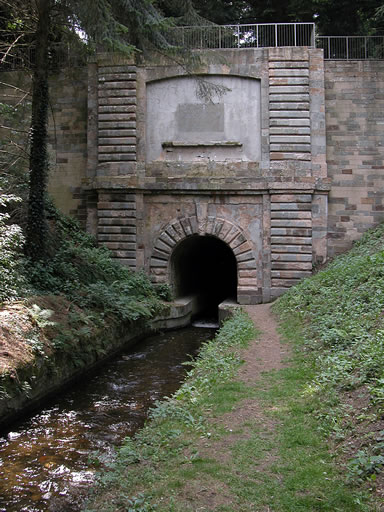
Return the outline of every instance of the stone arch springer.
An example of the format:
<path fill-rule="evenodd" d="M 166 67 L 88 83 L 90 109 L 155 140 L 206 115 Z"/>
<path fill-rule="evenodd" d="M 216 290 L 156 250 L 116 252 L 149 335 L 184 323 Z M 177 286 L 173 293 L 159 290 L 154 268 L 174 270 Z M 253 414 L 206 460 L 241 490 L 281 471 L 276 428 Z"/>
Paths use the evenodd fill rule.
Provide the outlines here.
<path fill-rule="evenodd" d="M 250 289 L 258 289 L 257 274 L 257 266 L 251 242 L 243 229 L 228 220 L 218 217 L 208 216 L 205 221 L 199 222 L 197 216 L 193 215 L 174 219 L 164 227 L 155 242 L 150 262 L 150 274 L 152 283 L 167 283 L 169 278 L 171 255 L 178 244 L 187 238 L 193 235 L 208 236 L 213 236 L 219 239 L 228 245 L 232 250 L 236 260 L 237 265 L 238 281 L 238 295 L 242 295 Z"/>

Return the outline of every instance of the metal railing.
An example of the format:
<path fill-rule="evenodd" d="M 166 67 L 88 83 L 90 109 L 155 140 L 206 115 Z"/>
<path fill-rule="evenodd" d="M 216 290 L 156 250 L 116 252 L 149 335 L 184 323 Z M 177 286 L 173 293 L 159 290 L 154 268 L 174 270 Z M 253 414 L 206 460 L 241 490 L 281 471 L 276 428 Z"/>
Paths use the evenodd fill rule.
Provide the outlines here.
<path fill-rule="evenodd" d="M 183 48 L 194 49 L 223 49 L 277 47 L 303 46 L 314 47 L 315 43 L 315 23 L 276 23 L 274 24 L 225 25 L 221 26 L 216 25 L 200 26 L 175 27 L 168 29 L 166 36 L 170 43 Z"/>
<path fill-rule="evenodd" d="M 165 36 L 169 43 L 175 46 L 190 49 L 232 49 L 278 47 L 310 47 L 323 49 L 325 60 L 384 60 L 384 36 L 315 36 L 315 23 L 277 23 L 270 24 L 228 25 L 221 26 L 217 25 L 201 26 L 177 27 L 170 28 L 166 31 Z M 87 60 L 87 49 L 86 45 L 83 52 L 75 51 L 64 43 L 52 46 L 50 53 L 50 68 L 73 67 L 86 65 Z M 9 53 L 0 49 L 0 71 L 9 71 L 33 67 L 35 59 L 35 50 L 33 46 L 29 48 L 13 49 Z"/>
<path fill-rule="evenodd" d="M 324 59 L 331 60 L 376 60 L 384 59 L 384 36 L 318 36 L 316 39 L 316 47 L 324 50 Z"/>

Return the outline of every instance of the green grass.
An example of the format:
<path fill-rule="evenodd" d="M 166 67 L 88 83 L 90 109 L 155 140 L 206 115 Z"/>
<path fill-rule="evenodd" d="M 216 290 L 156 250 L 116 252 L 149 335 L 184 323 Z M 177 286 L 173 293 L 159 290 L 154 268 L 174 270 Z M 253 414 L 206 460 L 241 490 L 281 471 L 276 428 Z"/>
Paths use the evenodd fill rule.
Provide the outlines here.
<path fill-rule="evenodd" d="M 319 422 L 319 429 L 338 443 L 343 451 L 342 457 L 346 463 L 343 468 L 347 480 L 374 488 L 378 474 L 382 473 L 384 464 L 384 431 L 380 429 L 380 421 L 384 413 L 384 325 L 383 320 L 384 296 L 384 226 L 367 233 L 359 243 L 348 253 L 335 259 L 326 269 L 292 289 L 278 301 L 276 308 L 282 320 L 285 336 L 292 340 L 300 339 L 300 349 L 305 355 L 305 364 L 312 367 L 312 374 L 302 392 L 315 404 L 314 414 Z M 358 430 L 361 424 L 364 432 L 364 440 Z M 348 399 L 348 394 L 356 397 L 355 401 Z M 348 438 L 348 443 L 343 443 Z"/>

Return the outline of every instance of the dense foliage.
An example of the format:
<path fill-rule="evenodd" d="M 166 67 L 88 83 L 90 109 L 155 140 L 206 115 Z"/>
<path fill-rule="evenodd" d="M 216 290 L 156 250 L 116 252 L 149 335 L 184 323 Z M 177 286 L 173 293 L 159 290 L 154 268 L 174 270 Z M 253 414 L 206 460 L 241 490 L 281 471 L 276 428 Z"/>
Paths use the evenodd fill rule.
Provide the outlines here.
<path fill-rule="evenodd" d="M 18 203 L 20 198 L 10 194 L 0 194 L 0 303 L 6 300 L 14 299 L 26 293 L 27 285 L 23 270 L 23 260 L 21 256 L 21 252 L 24 241 L 22 230 L 19 225 L 15 224 L 9 223 L 10 215 L 6 212 L 6 208 L 11 204 Z"/>
<path fill-rule="evenodd" d="M 33 263 L 22 256 L 23 233 L 19 225 L 6 223 L 10 215 L 6 213 L 0 215 L 0 271 L 2 279 L 0 281 L 0 302 L 26 296 L 32 294 L 50 294 L 63 295 L 82 308 L 90 308 L 104 315 L 115 316 L 122 320 L 132 321 L 141 318 L 149 318 L 162 307 L 159 298 L 169 298 L 165 290 L 155 290 L 146 275 L 140 272 L 136 273 L 112 260 L 107 249 L 97 247 L 94 238 L 83 232 L 74 220 L 59 213 L 52 205 L 48 203 L 47 210 L 50 228 L 48 244 L 50 253 L 48 260 Z M 15 201 L 17 198 L 8 197 Z"/>
<path fill-rule="evenodd" d="M 241 23 L 245 24 L 254 23 L 263 23 L 316 22 L 318 33 L 325 35 L 347 35 L 368 34 L 376 31 L 380 26 L 379 20 L 375 18 L 376 10 L 383 5 L 381 0 L 362 0 L 356 4 L 347 0 L 340 0 L 336 2 L 329 0 L 269 0 L 265 2 L 260 2 L 256 0 L 194 0 L 194 6 L 200 15 L 219 24 Z"/>

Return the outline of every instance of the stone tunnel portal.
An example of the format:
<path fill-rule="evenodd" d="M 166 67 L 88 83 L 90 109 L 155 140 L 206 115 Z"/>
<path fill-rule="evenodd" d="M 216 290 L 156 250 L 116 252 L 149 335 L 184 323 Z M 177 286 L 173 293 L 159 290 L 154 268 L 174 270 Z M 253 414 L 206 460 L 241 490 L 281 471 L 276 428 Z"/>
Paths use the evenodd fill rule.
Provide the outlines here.
<path fill-rule="evenodd" d="M 237 262 L 231 248 L 223 241 L 213 236 L 207 236 L 193 235 L 180 242 L 173 252 L 171 261 L 172 275 L 172 281 L 176 297 L 195 295 L 197 299 L 198 314 L 207 317 L 217 317 L 217 306 L 226 299 L 237 299 Z"/>

